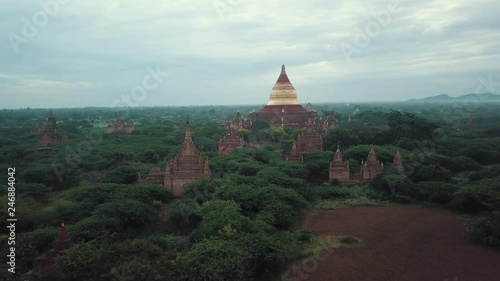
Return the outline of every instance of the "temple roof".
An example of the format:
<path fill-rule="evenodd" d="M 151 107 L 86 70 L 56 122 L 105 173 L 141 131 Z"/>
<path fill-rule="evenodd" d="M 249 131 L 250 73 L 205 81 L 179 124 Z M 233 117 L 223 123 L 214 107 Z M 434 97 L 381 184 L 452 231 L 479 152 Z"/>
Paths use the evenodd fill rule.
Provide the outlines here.
<path fill-rule="evenodd" d="M 294 87 L 291 83 L 286 73 L 285 66 L 286 65 L 282 65 L 281 72 L 274 86 L 271 91 L 269 100 L 268 105 L 290 105 L 299 104 L 297 100 L 297 95 L 296 91 Z"/>
<path fill-rule="evenodd" d="M 196 154 L 195 149 L 195 145 L 192 139 L 192 137 L 190 129 L 190 125 L 189 120 L 187 120 L 186 125 L 186 129 L 185 136 L 182 148 L 181 156 L 195 156 Z"/>

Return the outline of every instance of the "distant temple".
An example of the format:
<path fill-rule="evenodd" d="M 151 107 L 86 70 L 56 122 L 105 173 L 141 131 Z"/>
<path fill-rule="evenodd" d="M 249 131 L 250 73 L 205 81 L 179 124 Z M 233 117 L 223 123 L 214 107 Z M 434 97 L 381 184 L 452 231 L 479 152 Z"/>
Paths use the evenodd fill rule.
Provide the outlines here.
<path fill-rule="evenodd" d="M 233 151 L 233 150 L 244 146 L 245 144 L 243 138 L 238 136 L 235 131 L 235 127 L 229 127 L 229 132 L 224 138 L 220 139 L 217 146 L 218 154 L 223 155 L 228 154 Z"/>
<path fill-rule="evenodd" d="M 329 110 L 328 115 L 321 119 L 321 127 L 325 132 L 329 130 L 329 129 L 338 128 L 339 126 L 339 121 L 333 117 L 333 111 L 330 111 Z M 350 116 L 349 118 L 349 123 L 350 121 Z"/>
<path fill-rule="evenodd" d="M 303 162 L 302 156 L 300 154 L 297 147 L 296 142 L 294 142 L 290 151 L 289 156 L 288 154 L 287 160 L 291 162 Z"/>
<path fill-rule="evenodd" d="M 330 162 L 329 175 L 329 181 L 337 180 L 342 181 L 349 181 L 350 179 L 350 169 L 348 161 L 344 161 L 339 147 L 337 147 L 337 150 L 334 156 L 333 161 Z"/>
<path fill-rule="evenodd" d="M 333 118 L 333 113 L 328 117 L 320 119 L 311 104 L 307 105 L 308 110 L 300 104 L 297 99 L 297 93 L 294 87 L 291 83 L 287 75 L 284 64 L 283 64 L 279 77 L 271 91 L 268 104 L 259 112 L 254 111 L 250 112 L 247 119 L 242 118 L 240 113 L 238 112 L 233 120 L 229 124 L 238 129 L 250 129 L 253 123 L 259 120 L 267 122 L 272 126 L 282 126 L 286 128 L 302 128 L 310 117 L 314 126 L 325 130 L 338 127 L 338 121 Z"/>
<path fill-rule="evenodd" d="M 313 128 L 313 124 L 311 118 L 308 118 L 306 125 L 306 131 L 299 134 L 297 138 L 297 144 L 298 152 L 301 153 L 311 150 L 323 150 L 323 140 L 321 135 L 315 132 Z"/>
<path fill-rule="evenodd" d="M 252 123 L 250 119 L 244 119 L 239 111 L 238 110 L 233 120 L 228 124 L 229 126 L 229 127 L 239 130 L 243 129 L 250 130 L 251 128 Z"/>
<path fill-rule="evenodd" d="M 405 169 L 404 168 L 403 161 L 399 151 L 399 149 L 398 148 L 394 158 L 393 163 L 394 168 L 398 171 L 398 172 L 403 173 Z"/>
<path fill-rule="evenodd" d="M 374 179 L 378 174 L 382 173 L 384 168 L 384 164 L 380 161 L 377 158 L 373 145 L 372 145 L 366 161 L 364 163 L 362 159 L 360 170 L 360 175 L 362 180 L 367 181 Z"/>
<path fill-rule="evenodd" d="M 134 125 L 132 121 L 125 123 L 121 115 L 121 113 L 117 118 L 115 122 L 110 122 L 107 127 L 106 130 L 107 133 L 122 132 L 129 134 L 130 133 L 134 130 Z"/>
<path fill-rule="evenodd" d="M 159 184 L 161 183 L 177 197 L 180 197 L 184 190 L 186 185 L 200 178 L 210 178 L 210 171 L 208 157 L 204 161 L 201 156 L 196 155 L 195 145 L 192 139 L 189 121 L 186 121 L 186 131 L 181 153 L 180 155 L 176 156 L 167 164 L 166 171 L 164 172 L 158 169 L 144 177 L 139 179 L 140 182 Z"/>
<path fill-rule="evenodd" d="M 33 130 L 38 136 L 38 142 L 41 144 L 46 146 L 49 145 L 61 143 L 61 144 L 67 142 L 68 136 L 62 132 L 58 131 L 57 124 L 53 113 L 51 109 L 46 123 L 42 126 L 37 125 Z"/>
<path fill-rule="evenodd" d="M 56 262 L 56 258 L 65 250 L 70 248 L 74 245 L 65 227 L 64 223 L 62 223 L 57 237 L 53 245 L 52 249 L 41 255 L 35 258 L 33 262 L 33 270 L 41 271 L 46 272 L 55 272 L 59 269 Z"/>

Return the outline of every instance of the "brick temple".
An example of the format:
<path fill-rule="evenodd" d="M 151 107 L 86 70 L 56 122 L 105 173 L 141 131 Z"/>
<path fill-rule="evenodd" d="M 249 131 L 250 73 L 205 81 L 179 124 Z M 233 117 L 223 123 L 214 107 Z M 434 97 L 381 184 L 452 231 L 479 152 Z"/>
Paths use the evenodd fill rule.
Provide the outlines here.
<path fill-rule="evenodd" d="M 37 125 L 33 130 L 38 136 L 38 143 L 39 143 L 45 146 L 55 144 L 61 144 L 65 143 L 69 139 L 67 135 L 58 130 L 57 123 L 52 110 L 51 110 L 48 118 L 46 123 L 42 126 Z"/>
<path fill-rule="evenodd" d="M 291 162 L 295 162 L 298 163 L 303 162 L 303 158 L 299 152 L 295 140 L 290 151 L 289 155 L 287 156 L 287 160 Z"/>
<path fill-rule="evenodd" d="M 33 270 L 47 272 L 54 272 L 58 271 L 58 267 L 56 261 L 57 257 L 62 254 L 63 251 L 69 249 L 74 245 L 65 227 L 64 223 L 62 223 L 57 237 L 53 245 L 52 249 L 37 257 L 35 259 L 33 262 Z"/>
<path fill-rule="evenodd" d="M 384 164 L 379 160 L 377 158 L 373 145 L 372 145 L 369 153 L 366 162 L 361 162 L 360 172 L 360 176 L 362 180 L 367 181 L 374 179 L 376 176 L 383 172 L 384 166 Z"/>
<path fill-rule="evenodd" d="M 208 157 L 204 161 L 201 156 L 196 154 L 196 149 L 191 134 L 189 120 L 186 123 L 186 130 L 181 153 L 170 160 L 166 167 L 165 171 L 157 169 L 142 178 L 139 176 L 139 181 L 142 182 L 156 184 L 163 184 L 166 188 L 172 192 L 175 197 L 180 197 L 185 189 L 186 185 L 200 178 L 210 178 L 210 171 Z"/>
<path fill-rule="evenodd" d="M 318 133 L 314 131 L 312 120 L 311 118 L 308 118 L 306 125 L 306 129 L 305 132 L 300 133 L 297 137 L 297 144 L 298 152 L 301 153 L 312 150 L 323 150 L 323 141 L 322 136 Z"/>
<path fill-rule="evenodd" d="M 349 181 L 350 179 L 350 170 L 349 163 L 346 159 L 344 162 L 339 146 L 338 146 L 335 154 L 334 155 L 333 159 L 330 163 L 329 174 L 329 181 L 337 180 L 342 181 Z"/>
<path fill-rule="evenodd" d="M 397 149 L 397 151 L 393 160 L 393 166 L 398 172 L 403 173 L 405 171 L 403 163 L 403 160 L 400 154 L 399 149 Z"/>
<path fill-rule="evenodd" d="M 114 122 L 110 122 L 107 127 L 106 130 L 107 133 L 122 132 L 129 134 L 130 133 L 134 130 L 134 125 L 132 121 L 125 123 L 121 114 L 120 114 Z"/>
<path fill-rule="evenodd" d="M 219 141 L 217 147 L 218 154 L 223 155 L 228 154 L 234 150 L 241 147 L 245 146 L 245 142 L 244 142 L 243 138 L 237 135 L 234 127 L 230 126 L 228 134 L 221 139 Z"/>
<path fill-rule="evenodd" d="M 297 100 L 297 91 L 289 79 L 284 65 L 282 65 L 281 72 L 269 95 L 269 100 L 266 106 L 260 111 L 253 111 L 248 114 L 248 118 L 244 119 L 238 111 L 235 118 L 231 121 L 229 125 L 233 125 L 237 129 L 250 129 L 253 123 L 259 120 L 267 122 L 272 126 L 282 126 L 286 128 L 302 128 L 309 118 L 312 120 L 314 126 L 325 130 L 338 127 L 339 123 L 333 116 L 333 111 L 327 117 L 320 118 L 317 113 L 310 104 L 308 106 L 309 110 L 303 107 Z"/>

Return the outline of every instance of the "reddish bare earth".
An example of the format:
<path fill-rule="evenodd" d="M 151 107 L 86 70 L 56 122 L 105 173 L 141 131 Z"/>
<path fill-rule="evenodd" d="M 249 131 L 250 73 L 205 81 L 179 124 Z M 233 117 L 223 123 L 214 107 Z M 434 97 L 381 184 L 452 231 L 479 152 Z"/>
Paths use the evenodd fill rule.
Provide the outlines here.
<path fill-rule="evenodd" d="M 463 218 L 446 211 L 413 206 L 395 206 L 391 207 L 366 207 L 344 208 L 333 211 L 315 211 L 307 215 L 303 227 L 315 230 L 321 235 L 345 235 L 356 236 L 365 242 L 362 248 L 338 248 L 323 252 L 317 260 L 310 261 L 306 264 L 299 264 L 298 271 L 283 276 L 282 280 L 337 281 L 351 280 L 356 281 L 387 281 L 391 280 L 406 281 L 418 280 L 423 281 L 500 281 L 500 252 L 488 249 L 476 244 L 468 238 Z"/>

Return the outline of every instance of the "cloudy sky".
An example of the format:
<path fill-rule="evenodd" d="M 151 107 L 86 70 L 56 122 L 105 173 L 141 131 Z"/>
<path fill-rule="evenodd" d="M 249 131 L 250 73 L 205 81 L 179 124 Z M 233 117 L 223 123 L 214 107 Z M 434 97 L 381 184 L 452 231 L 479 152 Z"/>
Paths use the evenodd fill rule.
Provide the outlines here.
<path fill-rule="evenodd" d="M 442 94 L 456 96 L 476 92 L 496 92 L 490 85 L 497 85 L 496 93 L 500 93 L 500 0 L 411 0 L 397 1 L 375 0 L 310 0 L 183 0 L 35 0 L 1 0 L 0 48 L 0 108 L 49 107 L 188 105 L 227 104 L 265 104 L 283 63 L 287 66 L 288 75 L 298 92 L 300 102 L 396 101 Z M 490 80 L 489 87 L 483 82 Z"/>

